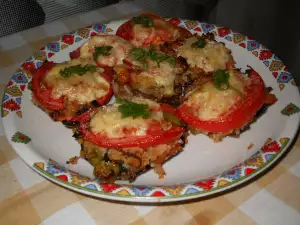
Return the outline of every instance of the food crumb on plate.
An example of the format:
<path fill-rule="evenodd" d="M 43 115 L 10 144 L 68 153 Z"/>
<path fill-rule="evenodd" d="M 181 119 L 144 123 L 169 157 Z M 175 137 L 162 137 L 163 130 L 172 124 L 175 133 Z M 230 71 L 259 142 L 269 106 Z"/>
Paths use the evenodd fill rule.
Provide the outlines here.
<path fill-rule="evenodd" d="M 254 146 L 253 142 L 252 144 L 251 142 L 249 146 L 248 145 L 248 150 L 251 150 Z"/>
<path fill-rule="evenodd" d="M 69 164 L 76 165 L 80 157 L 76 156 L 74 157 L 72 157 L 65 163 Z"/>

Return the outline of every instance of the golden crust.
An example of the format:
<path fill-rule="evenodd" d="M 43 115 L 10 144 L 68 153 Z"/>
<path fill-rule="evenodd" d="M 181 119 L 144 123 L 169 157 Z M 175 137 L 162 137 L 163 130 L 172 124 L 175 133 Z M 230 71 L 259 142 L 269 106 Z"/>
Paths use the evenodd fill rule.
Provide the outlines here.
<path fill-rule="evenodd" d="M 79 137 L 78 141 L 81 145 L 81 151 L 80 156 L 90 162 L 94 168 L 94 176 L 108 182 L 112 182 L 116 180 L 128 180 L 131 182 L 135 180 L 137 176 L 153 168 L 160 178 L 164 177 L 165 173 L 162 166 L 167 161 L 182 151 L 187 141 L 187 132 L 181 138 L 168 144 L 164 144 L 146 148 L 135 147 L 119 149 L 111 148 L 110 149 L 101 147 Z"/>

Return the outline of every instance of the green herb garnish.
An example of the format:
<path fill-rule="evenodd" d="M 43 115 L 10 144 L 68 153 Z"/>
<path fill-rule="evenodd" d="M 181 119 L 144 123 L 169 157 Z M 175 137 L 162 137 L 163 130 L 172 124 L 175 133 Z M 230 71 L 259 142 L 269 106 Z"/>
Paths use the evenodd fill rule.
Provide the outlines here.
<path fill-rule="evenodd" d="M 175 57 L 171 56 L 161 53 L 158 52 L 153 49 L 150 49 L 148 52 L 142 48 L 135 47 L 131 49 L 130 54 L 132 58 L 143 63 L 146 68 L 147 66 L 146 59 L 148 58 L 152 61 L 157 63 L 158 67 L 160 67 L 160 63 L 164 61 L 165 61 L 172 65 L 173 66 L 175 65 L 176 61 Z"/>
<path fill-rule="evenodd" d="M 144 66 L 145 67 L 147 67 L 148 66 L 146 61 L 147 53 L 144 49 L 136 47 L 135 47 L 131 49 L 130 52 L 131 57 L 136 60 L 141 62 Z"/>
<path fill-rule="evenodd" d="M 126 100 L 125 100 L 118 98 L 117 97 L 116 102 L 120 104 L 118 107 L 118 110 L 122 113 L 122 117 L 124 118 L 129 117 L 138 118 L 136 117 L 141 117 L 145 119 L 149 118 L 151 113 L 151 112 L 147 104 L 140 104 Z"/>
<path fill-rule="evenodd" d="M 83 65 L 78 65 L 70 66 L 62 70 L 60 70 L 60 74 L 61 76 L 66 78 L 71 76 L 75 74 L 81 76 L 90 71 L 92 72 L 96 72 L 97 70 L 96 66 L 94 65 L 89 64 L 82 66 Z"/>
<path fill-rule="evenodd" d="M 217 89 L 222 90 L 226 90 L 228 89 L 230 85 L 229 84 L 229 80 L 230 76 L 228 72 L 223 70 L 220 70 L 220 69 L 216 71 L 213 78 L 214 78 L 214 85 Z"/>
<path fill-rule="evenodd" d="M 98 47 L 95 47 L 94 53 L 93 56 L 94 60 L 98 60 L 97 59 L 99 55 L 108 56 L 110 55 L 110 51 L 111 51 L 113 47 L 111 46 L 102 46 Z"/>
<path fill-rule="evenodd" d="M 147 16 L 143 15 L 139 15 L 141 16 L 133 17 L 133 19 L 132 19 L 135 24 L 141 24 L 145 26 L 145 27 L 149 27 L 153 25 L 153 23 L 152 19 Z"/>
<path fill-rule="evenodd" d="M 206 44 L 206 41 L 202 39 L 199 40 L 195 42 L 190 46 L 193 48 L 204 48 Z"/>
<path fill-rule="evenodd" d="M 148 53 L 148 55 L 150 59 L 151 61 L 152 59 L 152 61 L 157 63 L 158 67 L 160 67 L 160 63 L 164 61 L 165 61 L 172 65 L 173 66 L 175 65 L 176 61 L 175 57 L 160 53 L 159 53 L 152 49 L 150 49 Z"/>
<path fill-rule="evenodd" d="M 130 54 L 132 57 L 132 58 L 145 64 L 146 63 L 147 51 L 146 51 L 142 48 L 135 47 L 130 50 Z"/>
<path fill-rule="evenodd" d="M 243 98 L 243 93 L 239 90 L 233 86 L 229 84 L 230 75 L 228 71 L 225 71 L 220 69 L 216 71 L 213 78 L 214 82 L 214 86 L 218 89 L 221 90 L 225 90 L 230 89 L 236 92 Z"/>

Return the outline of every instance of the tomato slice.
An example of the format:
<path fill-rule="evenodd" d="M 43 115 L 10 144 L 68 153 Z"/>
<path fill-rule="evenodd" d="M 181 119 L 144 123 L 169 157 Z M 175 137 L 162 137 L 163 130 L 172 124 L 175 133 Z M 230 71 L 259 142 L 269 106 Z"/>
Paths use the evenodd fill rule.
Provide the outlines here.
<path fill-rule="evenodd" d="M 160 104 L 160 106 L 159 107 L 155 107 L 150 110 L 155 111 L 161 111 L 170 113 L 176 115 L 178 114 L 176 108 L 172 107 L 171 105 L 165 104 Z"/>
<path fill-rule="evenodd" d="M 164 144 L 168 143 L 177 139 L 182 135 L 183 129 L 184 128 L 179 127 L 175 127 L 163 133 L 155 135 L 151 133 L 143 136 L 131 136 L 120 138 L 109 138 L 100 134 L 95 134 L 91 132 L 86 130 L 81 132 L 85 137 L 87 139 L 93 143 L 99 146 L 109 148 L 117 148 L 140 147 L 144 147 L 144 148 L 162 144 Z"/>
<path fill-rule="evenodd" d="M 98 67 L 102 68 L 103 69 L 105 70 L 101 73 L 102 78 L 103 76 L 110 84 L 113 80 L 114 72 L 114 70 L 110 67 L 102 65 L 98 65 Z"/>
<path fill-rule="evenodd" d="M 246 89 L 244 99 L 240 100 L 233 106 L 228 111 L 225 116 L 221 117 L 217 119 L 209 120 L 201 120 L 191 112 L 193 111 L 192 107 L 191 107 L 184 103 L 179 107 L 178 111 L 181 118 L 192 127 L 207 132 L 229 132 L 235 129 L 240 129 L 252 120 L 259 109 L 261 108 L 268 98 L 265 97 L 265 88 L 264 83 L 260 75 L 252 69 L 248 71 L 248 73 L 251 83 Z M 273 98 L 273 103 L 275 101 Z"/>
<path fill-rule="evenodd" d="M 75 59 L 80 57 L 80 48 L 77 48 L 77 49 L 69 53 L 69 55 L 71 59 Z"/>
<path fill-rule="evenodd" d="M 47 74 L 56 64 L 57 63 L 49 62 L 45 62 L 41 67 L 36 70 L 36 71 L 33 75 L 32 84 L 33 96 L 35 101 L 43 108 L 47 109 L 51 111 L 62 111 L 66 110 L 65 102 L 65 98 L 63 97 L 56 99 L 51 96 L 52 91 L 50 87 L 46 87 L 46 85 L 43 86 L 45 87 L 41 87 L 42 85 L 43 80 Z M 113 79 L 113 72 L 112 68 L 106 67 L 101 67 L 105 70 L 101 74 L 110 84 L 109 90 L 107 94 L 101 98 L 95 99 L 100 105 L 103 105 L 107 103 L 110 99 L 113 93 L 113 91 L 111 83 Z"/>
<path fill-rule="evenodd" d="M 91 119 L 91 115 L 95 112 L 95 110 L 91 110 L 77 117 L 75 120 L 79 122 L 79 130 L 83 138 L 99 146 L 109 148 L 116 148 L 139 147 L 149 147 L 161 144 L 165 144 L 180 138 L 184 131 L 184 128 L 174 125 L 168 130 L 163 130 L 160 124 L 155 122 L 150 124 L 145 136 L 134 136 L 129 133 L 125 137 L 119 138 L 110 138 L 100 133 L 94 133 L 89 130 L 89 124 Z"/>
<path fill-rule="evenodd" d="M 174 39 L 174 35 L 177 31 L 179 33 L 178 38 L 181 39 L 186 38 L 192 36 L 192 34 L 187 30 L 183 28 L 169 23 L 162 18 L 155 14 L 149 13 L 145 13 L 147 14 L 142 14 L 152 19 L 153 23 L 153 25 L 148 29 L 149 31 L 149 36 L 146 38 L 142 39 L 140 44 L 146 46 L 153 44 L 154 45 L 159 45 L 169 41 L 176 41 L 172 39 Z M 131 40 L 135 39 L 135 33 L 133 28 L 135 25 L 132 19 L 122 24 L 118 29 L 116 33 L 116 35 L 121 37 L 127 40 Z M 154 29 L 154 34 L 152 31 L 153 27 Z M 146 32 L 144 29 L 143 33 Z"/>
<path fill-rule="evenodd" d="M 100 98 L 96 99 L 96 100 L 101 106 L 106 104 L 111 98 L 113 94 L 113 89 L 111 84 L 109 87 L 108 93 L 104 96 Z"/>
<path fill-rule="evenodd" d="M 45 89 L 45 90 L 41 88 L 41 82 L 46 75 L 48 71 L 52 69 L 55 65 L 55 63 L 51 62 L 45 62 L 42 66 L 37 69 L 34 74 L 32 80 L 32 87 L 34 98 L 37 102 L 39 104 L 44 108 L 49 109 L 47 110 L 58 111 L 64 109 L 64 99 L 62 98 L 56 99 L 52 98 L 51 94 L 51 90 L 47 89 Z"/>
<path fill-rule="evenodd" d="M 121 37 L 127 40 L 131 40 L 133 38 L 132 33 L 133 33 L 132 30 L 132 21 L 130 20 L 126 22 L 121 25 L 116 32 L 116 35 Z"/>

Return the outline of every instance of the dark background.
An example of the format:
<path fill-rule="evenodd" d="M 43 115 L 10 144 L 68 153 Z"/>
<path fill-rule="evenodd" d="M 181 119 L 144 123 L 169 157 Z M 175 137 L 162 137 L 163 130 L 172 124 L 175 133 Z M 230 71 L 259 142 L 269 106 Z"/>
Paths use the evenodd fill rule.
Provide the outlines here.
<path fill-rule="evenodd" d="M 251 37 L 271 50 L 288 66 L 294 77 L 299 87 L 300 83 L 300 2 L 295 0 L 207 0 L 135 0 L 140 4 L 164 16 L 172 17 L 177 16 L 189 19 L 198 19 L 198 20 L 227 27 L 233 30 Z"/>
<path fill-rule="evenodd" d="M 296 80 L 297 84 L 300 84 L 300 28 L 299 24 L 300 20 L 300 6 L 299 1 L 285 0 L 132 0 L 146 9 L 146 10 L 155 12 L 166 17 L 179 17 L 189 19 L 194 19 L 223 26 L 252 37 L 273 51 L 289 68 Z M 62 18 L 82 12 L 96 9 L 120 2 L 119 0 L 0 0 L 0 37 Z M 129 0 L 120 0 L 122 1 L 131 1 Z"/>

